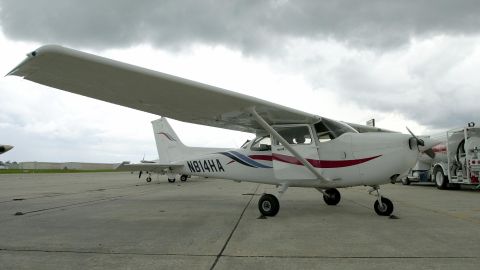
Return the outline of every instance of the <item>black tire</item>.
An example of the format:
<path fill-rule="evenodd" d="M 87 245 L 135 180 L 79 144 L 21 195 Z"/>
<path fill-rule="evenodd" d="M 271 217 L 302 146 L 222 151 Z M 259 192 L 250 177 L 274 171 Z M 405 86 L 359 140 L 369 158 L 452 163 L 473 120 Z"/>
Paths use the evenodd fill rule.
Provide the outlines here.
<path fill-rule="evenodd" d="M 152 178 L 151 177 L 147 177 L 146 180 L 146 182 L 151 182 L 152 180 Z"/>
<path fill-rule="evenodd" d="M 174 178 L 168 178 L 168 182 L 170 183 L 174 183 L 176 179 Z"/>
<path fill-rule="evenodd" d="M 340 202 L 341 198 L 340 192 L 336 189 L 334 188 L 329 189 L 325 190 L 325 193 L 329 196 L 323 195 L 323 198 L 326 204 L 329 205 L 336 205 Z"/>
<path fill-rule="evenodd" d="M 263 216 L 275 216 L 279 211 L 280 207 L 278 199 L 273 195 L 271 194 L 263 194 L 259 200 L 258 202 L 258 206 L 259 210 Z"/>
<path fill-rule="evenodd" d="M 382 207 L 378 201 L 379 200 L 375 200 L 374 207 L 375 212 L 379 215 L 382 216 L 387 216 L 391 215 L 394 209 L 393 204 L 388 198 L 382 197 L 381 196 L 381 200 L 383 205 Z"/>
<path fill-rule="evenodd" d="M 187 175 L 181 175 L 180 180 L 183 182 L 187 181 L 188 177 Z"/>
<path fill-rule="evenodd" d="M 410 179 L 407 177 L 405 177 L 401 179 L 402 184 L 405 185 L 410 185 L 411 183 Z"/>
<path fill-rule="evenodd" d="M 440 166 L 436 166 L 438 167 L 435 167 L 433 175 L 434 182 L 437 188 L 440 189 L 447 189 L 448 185 L 448 180 L 446 176 L 444 175 L 443 170 Z"/>

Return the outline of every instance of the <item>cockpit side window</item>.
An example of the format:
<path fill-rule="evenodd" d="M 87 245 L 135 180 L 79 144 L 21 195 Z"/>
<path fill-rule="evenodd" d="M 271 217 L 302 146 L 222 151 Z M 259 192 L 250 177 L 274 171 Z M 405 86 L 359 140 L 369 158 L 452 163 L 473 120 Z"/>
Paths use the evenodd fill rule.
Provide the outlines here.
<path fill-rule="evenodd" d="M 358 133 L 357 131 L 348 125 L 343 123 L 332 120 L 331 119 L 323 118 L 322 121 L 315 124 L 315 128 L 319 142 L 324 142 L 332 140 L 340 136 L 345 133 Z"/>
<path fill-rule="evenodd" d="M 259 137 L 254 140 L 250 149 L 253 151 L 271 151 L 271 140 L 269 135 L 267 136 Z"/>

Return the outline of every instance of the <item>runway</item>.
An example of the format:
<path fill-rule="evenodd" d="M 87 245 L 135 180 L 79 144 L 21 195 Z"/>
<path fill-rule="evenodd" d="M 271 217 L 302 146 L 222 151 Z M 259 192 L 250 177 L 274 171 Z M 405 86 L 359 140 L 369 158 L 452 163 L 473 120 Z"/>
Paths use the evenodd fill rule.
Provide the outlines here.
<path fill-rule="evenodd" d="M 395 204 L 394 218 L 376 216 L 373 207 L 375 197 L 368 195 L 367 187 L 341 189 L 342 200 L 338 206 L 326 206 L 319 192 L 313 189 L 290 188 L 280 200 L 280 213 L 275 217 L 261 219 L 257 206 L 259 195 L 265 192 L 274 193 L 276 188 L 270 186 L 216 179 L 192 178 L 185 182 L 168 183 L 165 177 L 156 178 L 150 184 L 138 179 L 137 174 L 123 173 L 79 173 L 75 174 L 44 174 L 0 175 L 0 269 L 324 269 L 328 268 L 343 269 L 477 269 L 480 262 L 480 192 L 468 190 L 439 190 L 431 186 L 391 184 L 382 186 L 383 195 L 391 199 Z"/>

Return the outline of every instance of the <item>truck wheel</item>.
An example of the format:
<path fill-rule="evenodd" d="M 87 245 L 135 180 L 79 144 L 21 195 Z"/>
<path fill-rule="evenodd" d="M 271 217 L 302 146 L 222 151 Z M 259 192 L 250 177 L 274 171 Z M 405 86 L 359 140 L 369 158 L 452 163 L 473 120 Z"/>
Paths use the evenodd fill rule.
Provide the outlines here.
<path fill-rule="evenodd" d="M 401 179 L 402 184 L 405 185 L 410 185 L 411 182 L 409 178 L 407 177 L 405 177 Z"/>
<path fill-rule="evenodd" d="M 434 171 L 434 176 L 435 184 L 438 189 L 446 189 L 448 184 L 448 180 L 446 176 L 445 176 L 441 167 L 436 167 Z"/>

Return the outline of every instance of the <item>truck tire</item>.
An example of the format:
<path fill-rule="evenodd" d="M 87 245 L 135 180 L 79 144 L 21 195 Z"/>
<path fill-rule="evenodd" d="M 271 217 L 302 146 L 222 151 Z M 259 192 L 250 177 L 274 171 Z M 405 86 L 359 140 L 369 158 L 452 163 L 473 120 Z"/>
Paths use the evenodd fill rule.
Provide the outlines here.
<path fill-rule="evenodd" d="M 411 182 L 409 178 L 407 177 L 405 177 L 401 179 L 402 184 L 405 185 L 410 185 Z"/>
<path fill-rule="evenodd" d="M 448 185 L 448 180 L 446 176 L 444 175 L 443 170 L 440 166 L 436 166 L 438 167 L 435 167 L 433 175 L 435 184 L 438 189 L 446 189 Z"/>

